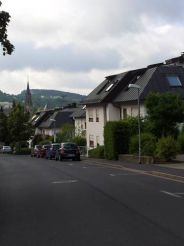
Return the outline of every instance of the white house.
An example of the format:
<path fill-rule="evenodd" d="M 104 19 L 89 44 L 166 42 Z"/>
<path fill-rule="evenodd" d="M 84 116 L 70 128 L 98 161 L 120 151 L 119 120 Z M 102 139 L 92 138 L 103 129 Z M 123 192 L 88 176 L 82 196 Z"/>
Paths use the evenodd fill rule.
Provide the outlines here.
<path fill-rule="evenodd" d="M 138 94 L 139 92 L 140 106 L 140 114 L 143 118 L 146 114 L 146 110 L 144 103 L 146 98 L 150 92 L 158 92 L 162 93 L 169 91 L 180 93 L 184 99 L 184 55 L 182 54 L 181 56 L 167 60 L 163 63 L 150 65 L 145 68 L 129 71 L 119 74 L 109 76 L 86 97 L 83 103 L 86 107 L 86 128 L 87 148 L 93 148 L 104 143 L 104 127 L 107 121 L 114 121 L 126 118 L 128 116 L 132 116 L 134 117 L 138 115 Z M 130 84 L 136 85 L 138 88 L 129 88 Z"/>
<path fill-rule="evenodd" d="M 75 128 L 75 136 L 79 136 L 86 137 L 86 107 L 84 106 L 80 108 L 75 111 L 71 116 L 74 120 Z"/>
<path fill-rule="evenodd" d="M 35 128 L 35 135 L 48 136 L 53 136 L 59 132 L 61 131 L 62 126 L 66 124 L 67 123 L 74 124 L 74 121 L 72 115 L 76 110 L 76 108 L 69 108 L 61 109 L 63 108 L 58 108 L 56 109 L 48 110 L 44 110 L 36 113 L 32 118 L 32 123 Z"/>

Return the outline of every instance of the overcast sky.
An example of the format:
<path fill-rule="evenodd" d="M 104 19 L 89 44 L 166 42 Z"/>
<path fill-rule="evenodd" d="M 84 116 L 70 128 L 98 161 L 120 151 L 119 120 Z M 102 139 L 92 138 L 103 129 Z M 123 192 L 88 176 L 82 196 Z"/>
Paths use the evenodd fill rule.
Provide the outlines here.
<path fill-rule="evenodd" d="M 9 39 L 15 45 L 15 52 L 10 56 L 0 56 L 0 90 L 7 93 L 13 94 L 17 94 L 26 88 L 27 79 L 29 76 L 30 89 L 53 89 L 78 93 L 86 95 L 98 85 L 108 75 L 146 66 L 152 63 L 158 63 L 172 57 L 179 56 L 184 50 L 184 0 L 179 0 L 175 1 L 171 0 L 34 0 L 30 1 L 20 0 L 2 0 L 2 5 L 1 9 L 9 12 L 11 16 L 11 22 L 8 28 Z"/>

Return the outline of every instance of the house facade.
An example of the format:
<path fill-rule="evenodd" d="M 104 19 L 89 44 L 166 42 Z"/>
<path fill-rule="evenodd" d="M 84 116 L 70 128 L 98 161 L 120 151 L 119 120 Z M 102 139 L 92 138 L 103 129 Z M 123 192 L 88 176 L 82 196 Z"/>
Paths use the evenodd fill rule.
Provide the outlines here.
<path fill-rule="evenodd" d="M 106 122 L 123 119 L 129 116 L 134 117 L 138 116 L 138 94 L 139 92 L 140 112 L 141 117 L 146 117 L 146 109 L 144 103 L 146 98 L 150 92 L 156 92 L 163 93 L 168 91 L 180 94 L 184 99 L 184 55 L 182 54 L 181 56 L 167 60 L 163 63 L 153 64 L 145 68 L 128 71 L 120 74 L 113 75 L 106 77 L 104 81 L 91 92 L 83 102 L 86 107 L 86 131 L 87 147 L 90 149 L 104 144 L 104 137 L 103 133 Z M 133 88 L 128 86 L 131 84 L 135 85 L 140 90 Z"/>
<path fill-rule="evenodd" d="M 35 128 L 35 135 L 40 135 L 43 137 L 50 136 L 54 136 L 61 131 L 63 125 L 68 124 L 74 124 L 74 121 L 72 115 L 76 110 L 76 108 L 64 108 L 66 109 L 59 108 L 55 108 L 57 109 L 48 110 L 44 110 L 36 113 L 32 118 L 32 123 Z"/>
<path fill-rule="evenodd" d="M 86 107 L 84 107 L 86 106 L 82 107 L 76 110 L 72 115 L 73 121 L 74 119 L 75 129 L 75 136 L 80 136 L 85 138 L 86 136 Z"/>

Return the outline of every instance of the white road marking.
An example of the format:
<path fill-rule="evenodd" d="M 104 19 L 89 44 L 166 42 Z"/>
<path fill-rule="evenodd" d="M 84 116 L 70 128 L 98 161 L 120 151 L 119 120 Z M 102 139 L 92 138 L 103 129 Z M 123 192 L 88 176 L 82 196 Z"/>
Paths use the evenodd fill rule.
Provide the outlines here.
<path fill-rule="evenodd" d="M 53 181 L 52 184 L 64 184 L 75 183 L 79 181 L 77 180 L 60 180 L 58 181 Z"/>
<path fill-rule="evenodd" d="M 184 192 L 180 192 L 178 193 L 178 192 L 174 194 L 180 195 L 184 195 Z"/>
<path fill-rule="evenodd" d="M 67 165 L 72 166 L 74 165 L 71 163 Z"/>
<path fill-rule="evenodd" d="M 141 175 L 143 174 L 133 173 L 122 173 L 112 174 L 112 173 L 108 175 L 114 177 L 117 176 L 134 176 Z"/>
<path fill-rule="evenodd" d="M 173 193 L 165 191 L 160 191 L 163 193 L 177 198 L 181 198 L 183 197 L 177 194 L 179 193 Z"/>
<path fill-rule="evenodd" d="M 85 169 L 87 168 L 89 168 L 85 166 L 81 167 Z"/>

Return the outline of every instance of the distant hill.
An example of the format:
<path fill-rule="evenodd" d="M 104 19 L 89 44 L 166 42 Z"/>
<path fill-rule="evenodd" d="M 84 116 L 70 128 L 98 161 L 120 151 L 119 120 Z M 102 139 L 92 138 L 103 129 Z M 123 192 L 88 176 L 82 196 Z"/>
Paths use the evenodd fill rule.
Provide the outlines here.
<path fill-rule="evenodd" d="M 49 108 L 61 107 L 65 106 L 69 104 L 78 103 L 83 99 L 85 98 L 85 96 L 75 93 L 66 92 L 55 90 L 36 89 L 32 89 L 31 91 L 32 97 L 33 106 L 35 110 L 44 108 L 45 104 Z M 25 93 L 26 91 L 25 90 L 20 93 L 21 94 L 16 95 L 12 95 L 4 93 L 1 90 L 0 93 L 0 102 L 11 102 L 14 100 L 24 103 L 25 97 Z"/>

